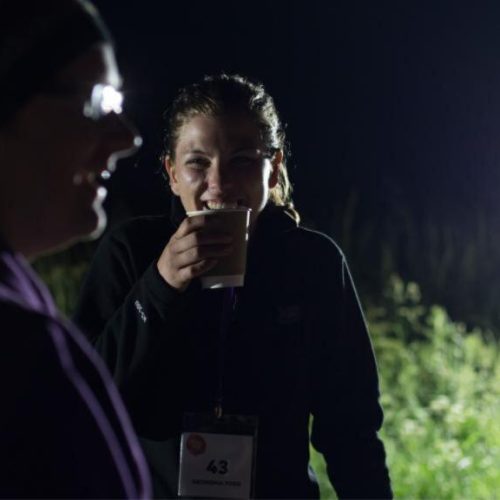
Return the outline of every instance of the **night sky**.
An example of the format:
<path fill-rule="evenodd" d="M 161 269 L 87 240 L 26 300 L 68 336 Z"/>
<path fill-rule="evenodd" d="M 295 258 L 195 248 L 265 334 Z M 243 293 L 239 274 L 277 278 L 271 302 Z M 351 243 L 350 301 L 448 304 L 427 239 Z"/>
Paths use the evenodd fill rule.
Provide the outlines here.
<path fill-rule="evenodd" d="M 381 215 L 403 205 L 419 218 L 433 217 L 454 224 L 462 224 L 477 210 L 488 213 L 494 228 L 499 223 L 500 161 L 500 2 L 330 2 L 315 0 L 199 1 L 96 1 L 116 40 L 120 66 L 125 77 L 126 109 L 141 129 L 146 144 L 134 159 L 123 162 L 111 185 L 110 202 L 111 224 L 127 216 L 161 212 L 169 203 L 158 175 L 163 111 L 180 85 L 190 83 L 206 74 L 223 71 L 241 73 L 262 81 L 275 99 L 288 130 L 292 148 L 291 176 L 294 183 L 296 204 L 307 220 L 326 230 L 330 220 L 356 192 L 362 212 Z"/>

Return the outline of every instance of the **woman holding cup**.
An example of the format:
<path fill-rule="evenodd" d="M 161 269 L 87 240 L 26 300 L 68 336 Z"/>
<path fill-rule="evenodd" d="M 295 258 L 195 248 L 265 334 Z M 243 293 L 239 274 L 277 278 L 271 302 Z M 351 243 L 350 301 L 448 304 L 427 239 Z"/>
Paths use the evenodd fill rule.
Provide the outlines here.
<path fill-rule="evenodd" d="M 309 468 L 309 419 L 313 416 L 311 443 L 325 456 L 331 481 L 340 497 L 386 498 L 392 496 L 383 445 L 377 435 L 382 423 L 376 365 L 366 326 L 345 258 L 334 242 L 324 235 L 301 227 L 291 200 L 286 165 L 285 134 L 272 99 L 261 86 L 238 76 L 219 75 L 181 89 L 170 110 L 165 144 L 164 167 L 175 198 L 171 216 L 143 217 L 123 224 L 102 240 L 83 288 L 76 319 L 108 364 L 121 391 L 139 435 L 152 472 L 155 492 L 158 497 L 318 498 L 319 491 Z M 227 262 L 246 251 L 246 269 L 225 267 Z M 235 231 L 234 216 L 243 227 Z M 215 279 L 207 279 L 215 268 Z"/>

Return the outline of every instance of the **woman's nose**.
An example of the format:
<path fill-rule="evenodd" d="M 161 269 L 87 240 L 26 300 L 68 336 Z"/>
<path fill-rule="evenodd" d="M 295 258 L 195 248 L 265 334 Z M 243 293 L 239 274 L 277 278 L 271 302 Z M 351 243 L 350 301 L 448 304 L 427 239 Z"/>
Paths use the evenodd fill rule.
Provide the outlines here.
<path fill-rule="evenodd" d="M 227 175 L 223 170 L 219 161 L 216 161 L 211 167 L 208 174 L 208 187 L 209 191 L 213 194 L 220 194 L 223 190 L 226 183 L 227 185 Z"/>
<path fill-rule="evenodd" d="M 216 161 L 211 167 L 209 172 L 208 179 L 208 187 L 211 192 L 215 194 L 219 194 L 231 186 L 232 180 L 231 173 L 227 166 L 220 161 Z"/>

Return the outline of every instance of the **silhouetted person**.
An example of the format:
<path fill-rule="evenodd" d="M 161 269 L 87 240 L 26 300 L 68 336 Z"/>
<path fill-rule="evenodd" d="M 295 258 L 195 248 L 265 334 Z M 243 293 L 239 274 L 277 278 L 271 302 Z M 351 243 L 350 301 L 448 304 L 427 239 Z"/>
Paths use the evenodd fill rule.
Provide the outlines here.
<path fill-rule="evenodd" d="M 140 140 L 121 115 L 120 78 L 109 37 L 96 11 L 90 3 L 73 0 L 1 0 L 0 5 L 0 326 L 2 347 L 0 351 L 0 497 L 135 498 L 149 496 L 149 477 L 143 456 L 118 393 L 104 365 L 79 331 L 59 314 L 49 293 L 28 264 L 28 260 L 91 233 L 97 234 L 106 224 L 101 204 L 105 194 L 98 181 L 119 155 L 132 152 Z"/>

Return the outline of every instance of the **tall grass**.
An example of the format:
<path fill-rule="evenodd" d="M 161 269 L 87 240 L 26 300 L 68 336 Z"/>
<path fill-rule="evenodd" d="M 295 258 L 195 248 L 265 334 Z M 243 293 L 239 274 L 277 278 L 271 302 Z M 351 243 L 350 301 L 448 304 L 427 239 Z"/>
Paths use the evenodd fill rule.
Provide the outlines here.
<path fill-rule="evenodd" d="M 74 311 L 79 294 L 79 290 L 88 267 L 95 248 L 95 242 L 87 242 L 77 244 L 70 248 L 61 252 L 39 258 L 32 264 L 35 270 L 49 288 L 60 311 L 67 316 L 70 317 Z"/>
<path fill-rule="evenodd" d="M 395 496 L 400 498 L 479 499 L 491 499 L 500 495 L 500 402 L 500 348 L 492 336 L 478 330 L 467 331 L 462 324 L 452 322 L 442 307 L 422 305 L 419 287 L 412 283 L 406 284 L 394 275 L 389 281 L 385 294 L 385 306 L 367 308 L 367 315 L 377 356 L 381 379 L 382 401 L 385 413 L 385 422 L 381 435 L 385 443 Z M 319 473 L 322 498 L 335 498 L 327 480 L 322 459 L 313 449 L 312 463 Z"/>
<path fill-rule="evenodd" d="M 402 276 L 404 280 L 417 282 L 422 290 L 425 304 L 435 303 L 443 305 L 454 320 L 466 323 L 471 328 L 479 326 L 483 329 L 492 331 L 500 337 L 500 309 L 497 304 L 500 293 L 500 232 L 492 214 L 478 208 L 451 215 L 432 212 L 424 208 L 419 212 L 401 200 L 388 200 L 383 209 L 365 202 L 358 191 L 352 190 L 344 200 L 339 201 L 332 211 L 329 223 L 324 229 L 338 241 L 348 257 L 355 276 L 357 285 L 365 301 L 377 302 L 389 276 L 396 274 Z"/>

